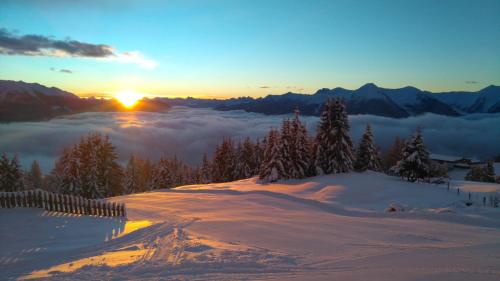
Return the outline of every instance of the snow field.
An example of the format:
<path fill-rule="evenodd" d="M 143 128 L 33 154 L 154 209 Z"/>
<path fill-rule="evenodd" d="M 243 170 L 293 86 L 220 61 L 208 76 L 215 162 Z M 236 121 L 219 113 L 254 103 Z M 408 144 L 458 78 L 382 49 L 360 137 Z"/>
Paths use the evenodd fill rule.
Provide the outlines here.
<path fill-rule="evenodd" d="M 179 188 L 110 198 L 114 201 L 127 203 L 128 221 L 89 217 L 63 216 L 27 209 L 0 209 L 0 239 L 2 246 L 0 257 L 0 270 L 6 280 L 21 278 L 46 278 L 52 280 L 126 279 L 139 280 L 334 280 L 342 279 L 363 280 L 498 280 L 500 276 L 500 210 L 476 205 L 467 208 L 463 203 L 467 198 L 466 191 L 459 195 L 443 186 L 409 183 L 379 173 L 365 172 L 322 176 L 301 180 L 292 180 L 270 184 L 262 184 L 255 178 L 226 183 L 185 186 Z M 477 185 L 473 183 L 454 181 L 451 186 L 474 192 L 499 191 L 500 185 Z M 392 213 L 385 210 L 393 203 L 402 209 Z"/>

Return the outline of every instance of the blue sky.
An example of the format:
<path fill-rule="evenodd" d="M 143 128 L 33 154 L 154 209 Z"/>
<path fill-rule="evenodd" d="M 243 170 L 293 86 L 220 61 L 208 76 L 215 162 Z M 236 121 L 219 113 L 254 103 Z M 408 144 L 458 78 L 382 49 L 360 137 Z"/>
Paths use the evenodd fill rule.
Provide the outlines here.
<path fill-rule="evenodd" d="M 288 91 L 310 93 L 324 87 L 356 88 L 369 81 L 385 87 L 399 87 L 410 85 L 432 91 L 471 90 L 475 91 L 491 84 L 500 85 L 500 1 L 333 1 L 210 1 L 61 1 L 3 0 L 0 4 L 0 26 L 13 37 L 34 34 L 57 40 L 71 39 L 90 44 L 104 44 L 113 47 L 113 59 L 61 55 L 0 55 L 0 79 L 22 80 L 60 87 L 80 94 L 93 93 L 112 93 L 129 89 L 152 95 L 225 97 L 246 95 L 257 96 Z M 73 73 L 62 73 L 61 69 L 69 70 Z M 132 59 L 129 52 L 135 52 Z"/>

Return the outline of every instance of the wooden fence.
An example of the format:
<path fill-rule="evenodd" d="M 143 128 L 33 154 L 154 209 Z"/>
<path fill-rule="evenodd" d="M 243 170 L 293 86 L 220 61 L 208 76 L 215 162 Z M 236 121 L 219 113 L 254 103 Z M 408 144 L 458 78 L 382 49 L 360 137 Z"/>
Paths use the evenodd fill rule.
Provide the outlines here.
<path fill-rule="evenodd" d="M 41 208 L 50 212 L 58 212 L 74 214 L 98 216 L 111 217 L 126 217 L 125 203 L 107 202 L 91 199 L 86 199 L 80 196 L 76 196 L 64 194 L 60 194 L 52 193 L 37 189 L 39 190 L 33 190 L 14 192 L 0 192 L 0 208 L 14 208 L 18 207 L 37 208 Z"/>

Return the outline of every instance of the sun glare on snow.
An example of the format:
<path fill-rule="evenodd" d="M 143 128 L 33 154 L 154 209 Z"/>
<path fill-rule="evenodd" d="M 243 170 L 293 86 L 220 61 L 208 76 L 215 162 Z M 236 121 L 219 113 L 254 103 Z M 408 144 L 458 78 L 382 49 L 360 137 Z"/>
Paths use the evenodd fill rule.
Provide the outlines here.
<path fill-rule="evenodd" d="M 125 90 L 127 91 L 122 91 L 117 93 L 115 97 L 126 107 L 129 108 L 133 107 L 137 102 L 138 100 L 142 98 L 142 95 L 134 91 L 130 90 Z"/>

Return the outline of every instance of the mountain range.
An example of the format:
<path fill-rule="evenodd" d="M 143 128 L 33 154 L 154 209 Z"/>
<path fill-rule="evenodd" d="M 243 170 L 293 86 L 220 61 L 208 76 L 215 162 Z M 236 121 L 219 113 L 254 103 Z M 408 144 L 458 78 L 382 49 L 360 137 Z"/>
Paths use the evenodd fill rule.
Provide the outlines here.
<path fill-rule="evenodd" d="M 206 107 L 224 111 L 229 110 L 242 110 L 266 114 L 285 114 L 293 112 L 298 107 L 303 115 L 319 115 L 326 100 L 330 98 L 340 98 L 345 100 L 349 114 L 369 114 L 397 118 L 403 118 L 428 113 L 451 116 L 459 116 L 476 113 L 500 113 L 500 87 L 492 85 L 477 92 L 468 92 L 462 91 L 452 92 L 434 93 L 413 87 L 406 87 L 395 89 L 381 88 L 371 82 L 355 90 L 350 90 L 338 87 L 333 89 L 321 89 L 313 94 L 286 93 L 281 95 L 270 95 L 260 98 L 245 97 L 226 99 L 170 98 L 159 97 L 150 99 L 144 98 L 135 105 L 133 111 L 160 111 L 167 110 L 172 106 Z M 50 88 L 36 83 L 28 83 L 21 81 L 0 80 L 0 122 L 44 120 L 60 115 L 94 111 L 124 111 L 128 110 L 115 99 L 81 98 L 71 93 L 54 87 Z"/>
<path fill-rule="evenodd" d="M 257 112 L 267 114 L 283 114 L 292 112 L 295 107 L 299 108 L 302 114 L 309 115 L 320 115 L 322 106 L 328 98 L 340 98 L 345 100 L 349 114 L 368 114 L 398 118 L 402 118 L 427 113 L 451 116 L 458 116 L 476 113 L 500 113 L 500 87 L 492 85 L 477 92 L 451 92 L 435 93 L 424 91 L 414 87 L 408 87 L 393 89 L 381 88 L 372 83 L 368 83 L 355 90 L 350 90 L 342 88 L 326 89 L 321 89 L 312 95 L 292 93 L 288 93 L 281 95 L 269 95 L 265 97 L 256 99 L 246 99 L 219 104 L 215 108 L 221 110 L 232 110 L 239 109 L 251 112 Z"/>
<path fill-rule="evenodd" d="M 21 81 L 0 80 L 0 122 L 29 121 L 37 121 L 50 119 L 56 116 L 85 112 L 124 111 L 129 110 L 115 99 L 81 98 L 74 94 L 54 87 L 47 87 L 37 83 L 28 83 Z M 143 99 L 135 105 L 134 110 L 147 111 L 159 111 L 171 108 L 168 104 L 152 99 Z"/>

